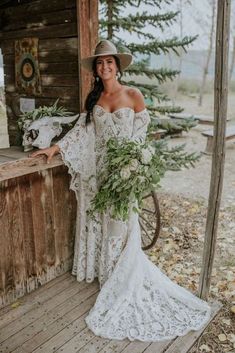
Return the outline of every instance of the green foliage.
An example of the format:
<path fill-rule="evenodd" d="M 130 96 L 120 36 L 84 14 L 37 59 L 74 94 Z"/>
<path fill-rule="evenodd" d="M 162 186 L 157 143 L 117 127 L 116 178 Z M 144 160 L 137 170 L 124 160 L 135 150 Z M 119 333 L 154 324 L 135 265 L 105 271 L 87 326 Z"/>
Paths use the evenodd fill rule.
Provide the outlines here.
<path fill-rule="evenodd" d="M 18 125 L 21 131 L 23 127 L 25 122 L 32 122 L 46 116 L 48 117 L 57 116 L 68 116 L 74 114 L 65 108 L 61 106 L 59 108 L 57 105 L 59 100 L 58 98 L 52 106 L 43 106 L 35 109 L 29 112 L 26 112 L 22 114 L 18 120 Z"/>
<path fill-rule="evenodd" d="M 159 140 L 155 141 L 155 145 L 156 153 L 160 153 L 165 163 L 166 170 L 178 171 L 182 169 L 182 167 L 186 168 L 195 167 L 195 163 L 199 161 L 201 156 L 200 154 L 194 152 L 190 153 L 185 152 L 184 147 L 185 149 L 185 144 L 183 144 L 170 148 L 169 148 L 167 143 L 167 139 L 163 139 L 165 140 Z"/>
<path fill-rule="evenodd" d="M 146 54 L 153 53 L 157 55 L 163 53 L 165 54 L 171 52 L 169 51 L 173 51 L 177 54 L 179 54 L 178 51 L 179 48 L 183 48 L 186 52 L 186 47 L 196 39 L 196 37 L 189 37 L 185 36 L 182 40 L 177 39 L 177 37 L 175 37 L 165 40 L 155 40 L 149 43 L 145 44 L 140 44 L 132 43 L 128 45 L 129 48 L 132 53 L 136 53 Z"/>
<path fill-rule="evenodd" d="M 136 63 L 132 65 L 131 66 L 128 70 L 129 75 L 144 75 L 151 79 L 157 79 L 158 82 L 161 83 L 165 82 L 168 79 L 172 80 L 179 74 L 179 70 L 173 70 L 162 68 L 156 70 L 146 67 L 146 62 L 142 61 Z"/>
<path fill-rule="evenodd" d="M 111 138 L 107 143 L 107 152 L 103 169 L 99 176 L 99 190 L 91 202 L 91 207 L 88 213 L 91 217 L 95 217 L 95 212 L 106 212 L 109 210 L 111 216 L 116 219 L 127 220 L 131 206 L 136 213 L 140 210 L 136 208 L 136 200 L 139 208 L 141 208 L 143 196 L 160 186 L 160 181 L 167 170 L 179 170 L 184 167 L 194 166 L 201 156 L 194 153 L 187 154 L 184 150 L 184 144 L 170 149 L 165 141 L 148 141 L 143 143 L 122 139 Z"/>
<path fill-rule="evenodd" d="M 140 83 L 136 83 L 133 78 L 128 82 L 134 86 L 139 88 L 146 99 L 151 99 L 156 98 L 160 106 L 155 107 L 155 111 L 161 112 L 163 114 L 169 112 L 179 112 L 183 110 L 178 107 L 161 106 L 160 103 L 167 100 L 166 96 L 159 90 L 159 85 L 168 80 L 173 80 L 180 71 L 160 68 L 154 70 L 149 67 L 149 58 L 151 54 L 155 54 L 168 53 L 173 50 L 177 55 L 182 48 L 185 52 L 187 46 L 195 40 L 196 36 L 192 37 L 186 36 L 180 39 L 174 36 L 166 39 L 161 39 L 161 36 L 157 37 L 148 30 L 145 30 L 147 26 L 156 30 L 160 33 L 177 21 L 178 12 L 171 11 L 170 6 L 173 0 L 155 0 L 151 1 L 147 0 L 100 0 L 101 6 L 101 12 L 100 29 L 101 37 L 112 40 L 118 47 L 120 51 L 125 51 L 129 50 L 137 59 L 141 54 L 144 58 L 131 65 L 125 72 L 130 76 L 137 75 L 145 76 L 156 81 L 151 87 Z M 120 34 L 120 30 L 130 34 L 135 34 L 142 40 L 140 44 L 132 42 L 127 44 Z M 138 11 L 127 15 L 125 11 L 127 6 L 131 6 Z M 140 5 L 147 4 L 151 11 L 139 11 Z M 124 73 L 124 82 L 127 81 Z M 169 6 L 169 11 L 166 11 L 167 6 Z"/>
<path fill-rule="evenodd" d="M 157 112 L 162 114 L 171 113 L 179 113 L 183 111 L 183 108 L 182 108 L 178 106 L 173 106 L 162 105 L 153 107 L 151 106 L 147 107 L 150 112 L 151 116 L 152 114 Z"/>

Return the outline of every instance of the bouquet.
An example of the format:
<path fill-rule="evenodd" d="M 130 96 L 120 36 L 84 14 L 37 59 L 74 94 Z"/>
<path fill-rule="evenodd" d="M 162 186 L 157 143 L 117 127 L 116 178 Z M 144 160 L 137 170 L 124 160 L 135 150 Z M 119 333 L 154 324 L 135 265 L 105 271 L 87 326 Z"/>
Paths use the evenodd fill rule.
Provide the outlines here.
<path fill-rule="evenodd" d="M 104 168 L 98 177 L 99 183 L 98 191 L 92 200 L 90 210 L 88 211 L 89 215 L 94 217 L 95 212 L 105 212 L 109 210 L 112 218 L 126 221 L 128 217 L 131 205 L 134 212 L 138 212 L 141 208 L 143 196 L 160 186 L 160 181 L 167 169 L 177 170 L 182 166 L 194 165 L 195 161 L 200 157 L 193 153 L 189 154 L 182 152 L 184 145 L 169 150 L 165 142 L 149 141 L 142 143 L 125 139 L 121 139 L 111 138 L 107 143 L 107 152 L 104 164 Z"/>

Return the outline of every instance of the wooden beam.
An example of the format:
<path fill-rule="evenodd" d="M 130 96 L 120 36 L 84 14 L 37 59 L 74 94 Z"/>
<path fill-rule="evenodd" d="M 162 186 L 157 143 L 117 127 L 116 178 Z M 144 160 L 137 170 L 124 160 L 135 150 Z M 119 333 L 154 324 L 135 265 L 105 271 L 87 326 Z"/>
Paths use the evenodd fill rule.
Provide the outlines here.
<path fill-rule="evenodd" d="M 87 95 L 90 90 L 91 84 L 92 74 L 82 68 L 80 63 L 81 59 L 85 57 L 93 54 L 96 45 L 98 40 L 98 0 L 77 0 L 77 15 L 78 37 L 78 54 L 79 76 L 79 91 L 80 111 L 84 110 L 84 103 Z"/>
<path fill-rule="evenodd" d="M 230 0 L 218 0 L 217 5 L 217 19 L 216 42 L 215 78 L 214 79 L 214 135 L 212 161 L 211 177 L 206 226 L 204 247 L 202 265 L 199 288 L 199 298 L 207 299 L 209 292 L 213 262 L 214 258 L 219 214 L 224 171 L 225 149 L 226 115 L 227 117 L 227 98 L 228 76 L 228 61 L 229 39 L 230 9 Z"/>

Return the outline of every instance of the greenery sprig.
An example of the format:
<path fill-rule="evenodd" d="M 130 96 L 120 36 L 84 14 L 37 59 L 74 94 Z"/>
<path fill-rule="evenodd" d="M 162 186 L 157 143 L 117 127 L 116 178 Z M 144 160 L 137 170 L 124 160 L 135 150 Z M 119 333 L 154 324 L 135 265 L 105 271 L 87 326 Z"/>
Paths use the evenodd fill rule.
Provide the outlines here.
<path fill-rule="evenodd" d="M 18 125 L 20 129 L 21 130 L 22 130 L 26 121 L 28 122 L 30 121 L 32 122 L 46 116 L 52 117 L 53 116 L 59 116 L 59 117 L 72 115 L 73 113 L 69 111 L 65 108 L 62 106 L 57 106 L 59 100 L 58 98 L 52 106 L 40 106 L 40 107 L 33 110 L 32 111 L 23 113 L 18 120 Z"/>

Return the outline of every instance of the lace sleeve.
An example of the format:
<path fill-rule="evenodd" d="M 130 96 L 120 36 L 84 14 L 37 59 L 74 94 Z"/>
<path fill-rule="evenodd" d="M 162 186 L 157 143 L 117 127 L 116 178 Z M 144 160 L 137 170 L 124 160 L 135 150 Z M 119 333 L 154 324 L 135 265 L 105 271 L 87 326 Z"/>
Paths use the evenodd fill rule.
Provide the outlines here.
<path fill-rule="evenodd" d="M 133 128 L 132 140 L 138 141 L 143 143 L 146 137 L 146 136 L 148 125 L 150 121 L 150 117 L 148 112 L 147 109 L 143 109 L 145 110 L 135 113 Z"/>
<path fill-rule="evenodd" d="M 87 127 L 85 123 L 86 113 L 82 113 L 79 118 L 77 122 L 71 130 L 60 140 L 56 143 L 60 149 L 60 153 L 65 164 L 69 169 L 70 174 L 78 173 L 83 174 L 87 174 L 89 165 L 92 166 L 88 161 L 92 160 L 94 156 L 94 142 L 95 140 L 93 123 L 90 123 Z"/>

